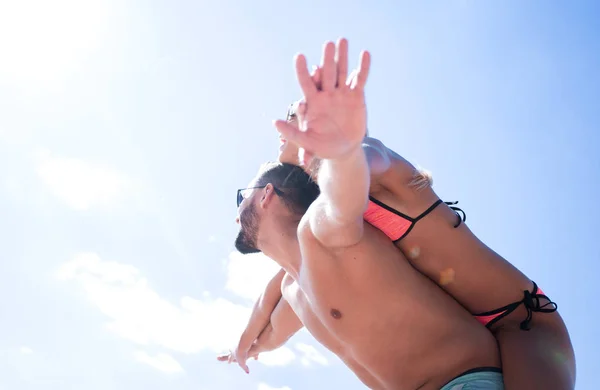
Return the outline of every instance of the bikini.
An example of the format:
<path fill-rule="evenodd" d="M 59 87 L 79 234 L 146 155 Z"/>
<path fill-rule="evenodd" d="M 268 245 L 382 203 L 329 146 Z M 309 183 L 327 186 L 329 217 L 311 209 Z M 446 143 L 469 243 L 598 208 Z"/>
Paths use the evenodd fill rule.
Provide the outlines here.
<path fill-rule="evenodd" d="M 406 215 L 394 209 L 370 196 L 368 207 L 364 215 L 364 220 L 383 232 L 395 243 L 396 243 L 406 236 L 413 228 L 417 222 L 433 211 L 436 207 L 443 203 L 447 205 L 457 214 L 458 220 L 454 227 L 457 228 L 464 221 L 466 221 L 466 215 L 463 210 L 455 206 L 459 202 L 443 202 L 440 198 L 421 214 L 414 218 Z M 531 292 L 524 289 L 524 299 L 494 310 L 474 315 L 477 320 L 488 328 L 517 309 L 519 305 L 523 304 L 527 311 L 527 316 L 525 320 L 521 322 L 520 328 L 524 330 L 529 330 L 533 312 L 551 313 L 557 311 L 557 304 L 551 301 L 533 281 L 533 288 Z M 540 304 L 540 297 L 550 301 L 543 305 Z"/>

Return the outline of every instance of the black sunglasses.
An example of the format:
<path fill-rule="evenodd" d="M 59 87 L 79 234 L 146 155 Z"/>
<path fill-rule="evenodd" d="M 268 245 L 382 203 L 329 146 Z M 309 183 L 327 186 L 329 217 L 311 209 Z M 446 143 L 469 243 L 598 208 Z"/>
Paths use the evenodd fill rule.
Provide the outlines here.
<path fill-rule="evenodd" d="M 289 105 L 288 108 L 286 116 L 286 121 L 289 122 L 295 119 L 296 119 L 296 111 L 298 106 L 298 102 L 294 102 Z"/>
<path fill-rule="evenodd" d="M 263 186 L 252 187 L 240 189 L 237 190 L 237 207 L 239 207 L 242 202 L 245 198 L 244 195 L 244 191 L 255 189 L 265 188 L 267 186 L 265 185 Z M 275 193 L 279 196 L 283 196 L 285 194 L 277 188 L 273 187 Z"/>

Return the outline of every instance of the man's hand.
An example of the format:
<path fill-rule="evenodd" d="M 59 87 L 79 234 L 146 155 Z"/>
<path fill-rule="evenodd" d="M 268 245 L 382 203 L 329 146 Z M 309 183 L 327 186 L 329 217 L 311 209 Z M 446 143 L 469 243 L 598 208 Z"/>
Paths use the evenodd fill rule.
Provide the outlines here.
<path fill-rule="evenodd" d="M 359 68 L 353 72 L 352 76 L 347 80 L 348 67 L 348 44 L 346 39 L 340 39 L 336 47 L 331 41 L 325 45 L 319 74 L 309 74 L 305 57 L 301 55 L 296 56 L 296 69 L 298 80 L 303 91 L 306 103 L 298 111 L 298 128 L 283 120 L 276 121 L 275 125 L 284 138 L 297 144 L 309 154 L 324 159 L 331 159 L 340 158 L 353 151 L 361 143 L 366 131 L 366 112 L 364 92 L 370 65 L 370 56 L 368 52 L 361 53 Z"/>

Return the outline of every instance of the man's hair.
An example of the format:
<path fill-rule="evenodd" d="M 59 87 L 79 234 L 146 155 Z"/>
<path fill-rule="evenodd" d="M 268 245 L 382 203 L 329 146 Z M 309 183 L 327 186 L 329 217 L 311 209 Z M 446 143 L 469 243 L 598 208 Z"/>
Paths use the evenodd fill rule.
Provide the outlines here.
<path fill-rule="evenodd" d="M 303 215 L 312 203 L 319 195 L 320 191 L 318 186 L 304 170 L 300 167 L 292 164 L 277 162 L 267 162 L 261 166 L 259 173 L 259 177 L 256 184 L 258 186 L 263 186 L 270 183 L 278 190 L 284 194 L 280 196 L 285 204 L 292 212 L 299 215 Z"/>

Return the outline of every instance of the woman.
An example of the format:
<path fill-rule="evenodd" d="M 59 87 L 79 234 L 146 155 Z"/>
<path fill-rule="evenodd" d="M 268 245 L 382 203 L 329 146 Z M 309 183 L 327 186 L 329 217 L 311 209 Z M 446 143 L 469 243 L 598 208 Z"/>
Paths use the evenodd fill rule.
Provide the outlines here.
<path fill-rule="evenodd" d="M 547 298 L 538 286 L 503 258 L 480 241 L 463 222 L 464 214 L 460 209 L 441 201 L 431 187 L 431 177 L 373 138 L 366 137 L 363 145 L 371 170 L 370 204 L 364 219 L 384 232 L 404 254 L 418 271 L 426 275 L 460 303 L 494 334 L 499 344 L 502 360 L 505 385 L 507 389 L 573 389 L 575 381 L 575 359 L 568 331 L 556 309 L 556 305 Z M 248 356 L 256 356 L 257 352 L 276 348 L 285 342 L 285 338 L 272 345 L 261 345 L 261 333 L 268 332 L 271 313 L 276 307 L 281 296 L 280 287 L 284 271 L 275 276 L 255 306 L 249 323 L 234 354 L 220 357 L 219 360 L 238 360 L 240 365 L 247 370 L 245 363 Z M 279 161 L 299 164 L 297 147 L 281 137 Z M 288 122 L 296 121 L 296 110 L 303 110 L 303 105 L 295 104 L 288 110 Z"/>

